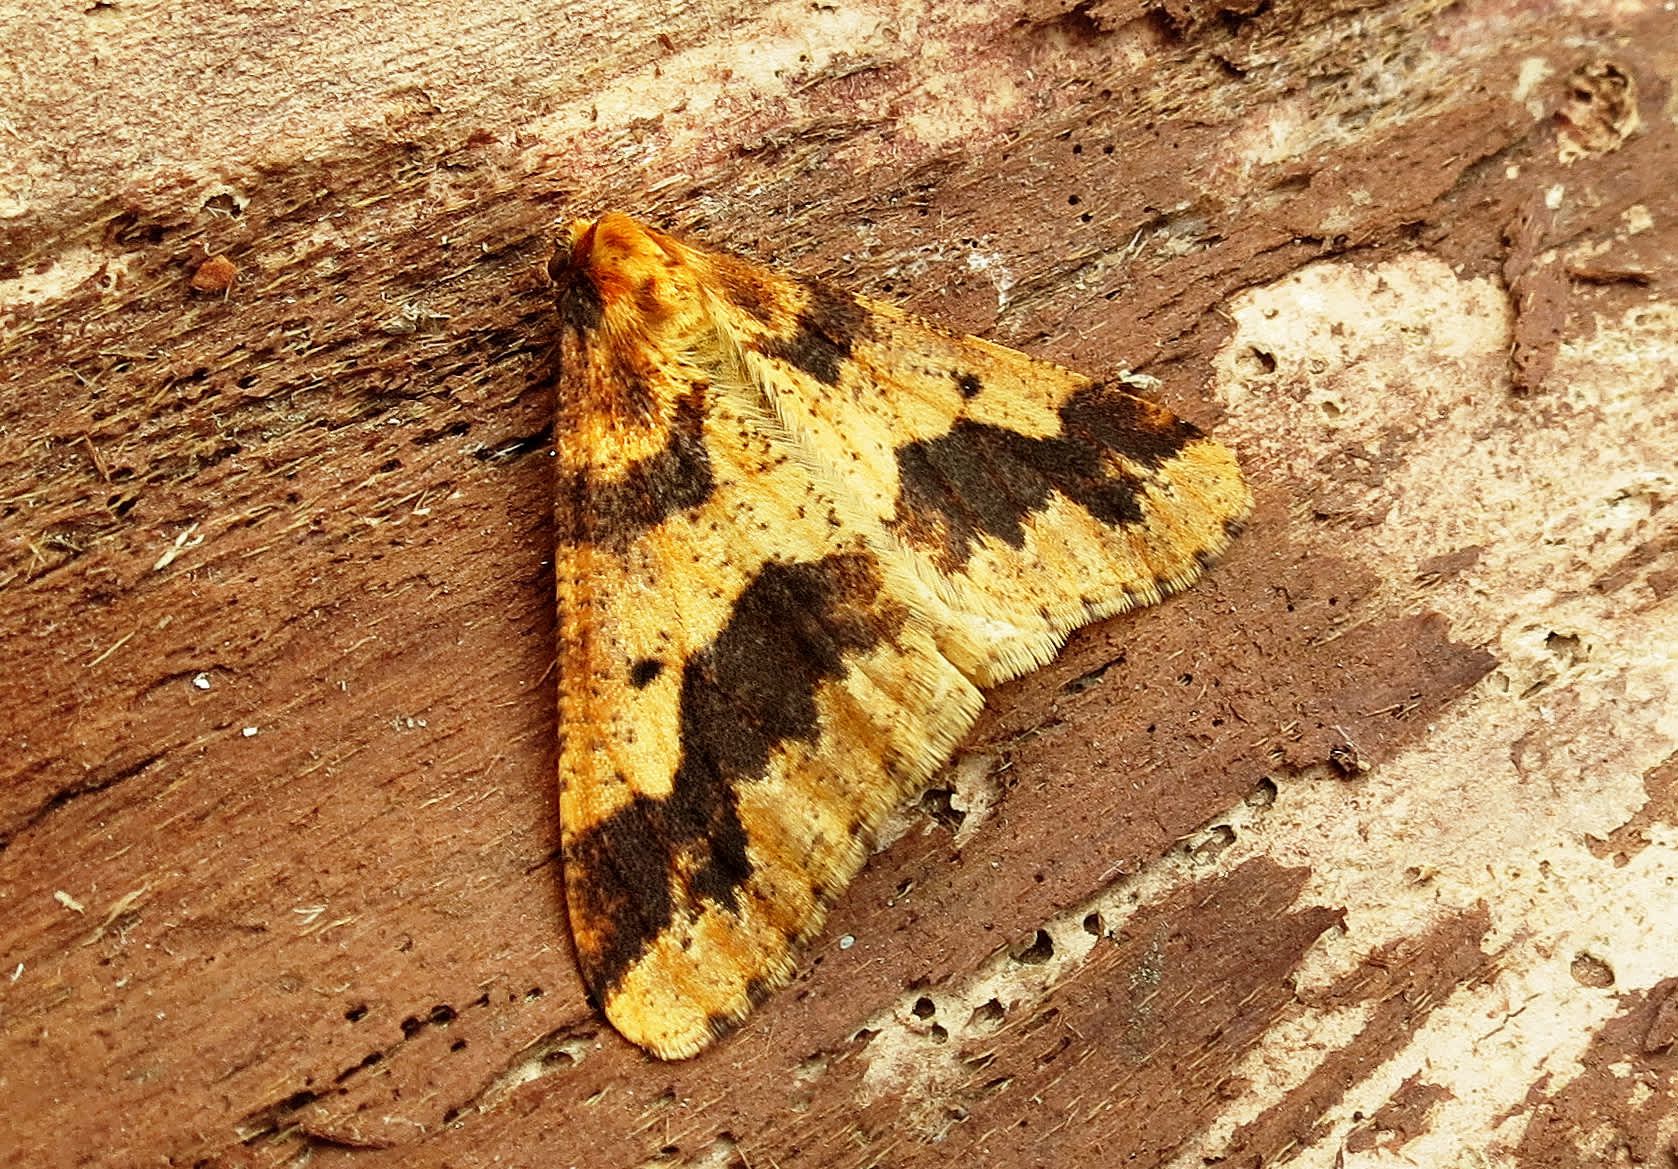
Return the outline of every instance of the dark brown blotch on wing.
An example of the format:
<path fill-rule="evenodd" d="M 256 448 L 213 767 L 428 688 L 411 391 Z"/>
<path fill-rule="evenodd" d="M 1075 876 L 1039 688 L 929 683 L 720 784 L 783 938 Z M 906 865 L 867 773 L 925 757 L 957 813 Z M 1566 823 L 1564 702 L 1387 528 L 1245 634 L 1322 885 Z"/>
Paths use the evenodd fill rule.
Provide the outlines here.
<path fill-rule="evenodd" d="M 1150 470 L 1155 470 L 1181 453 L 1186 446 L 1205 437 L 1198 428 L 1164 408 L 1125 392 L 1102 385 L 1087 387 L 1072 396 L 1060 412 L 1063 433 L 1069 437 L 1080 435 Z"/>
<path fill-rule="evenodd" d="M 1078 392 L 1060 409 L 1061 433 L 1035 438 L 1007 428 L 961 419 L 941 437 L 909 443 L 897 450 L 900 484 L 892 527 L 909 544 L 936 554 L 940 568 L 953 573 L 965 565 L 979 536 L 987 534 L 1017 549 L 1024 545 L 1026 522 L 1058 493 L 1080 506 L 1105 525 L 1140 523 L 1140 480 L 1111 456 L 1118 454 L 1144 470 L 1156 469 L 1201 435 L 1197 429 L 1164 410 L 1121 392 L 1090 386 Z"/>
<path fill-rule="evenodd" d="M 557 488 L 557 538 L 563 542 L 621 547 L 674 514 L 703 505 L 710 499 L 716 486 L 704 434 L 707 386 L 695 385 L 678 403 L 669 425 L 665 445 L 654 454 L 631 464 L 621 476 L 600 482 L 587 468 L 562 475 Z"/>
<path fill-rule="evenodd" d="M 841 369 L 851 356 L 855 342 L 867 335 L 867 313 L 849 294 L 817 282 L 807 282 L 802 285 L 807 292 L 808 301 L 797 317 L 792 333 L 765 338 L 758 345 L 766 356 L 782 360 L 828 386 L 837 386 Z"/>
<path fill-rule="evenodd" d="M 579 963 L 589 993 L 602 1004 L 649 943 L 674 920 L 667 852 L 655 843 L 664 819 L 661 802 L 639 798 L 598 824 L 566 841 L 563 855 L 574 939 Z"/>
<path fill-rule="evenodd" d="M 675 923 L 677 902 L 671 881 L 685 881 L 684 902 L 696 912 L 701 901 L 737 913 L 742 890 L 754 872 L 736 799 L 740 785 L 764 778 L 777 748 L 792 742 L 814 743 L 821 732 L 815 693 L 821 684 L 845 674 L 847 657 L 898 634 L 904 616 L 880 601 L 881 576 L 873 556 L 847 553 L 815 562 L 768 563 L 740 595 L 722 632 L 683 666 L 680 706 L 681 756 L 669 796 L 659 800 L 637 795 L 631 804 L 571 839 L 565 857 L 582 966 L 591 991 L 604 998 L 659 936 Z"/>
<path fill-rule="evenodd" d="M 717 254 L 711 257 L 711 283 L 728 303 L 764 325 L 773 325 L 775 321 L 778 292 L 753 265 L 726 254 Z"/>

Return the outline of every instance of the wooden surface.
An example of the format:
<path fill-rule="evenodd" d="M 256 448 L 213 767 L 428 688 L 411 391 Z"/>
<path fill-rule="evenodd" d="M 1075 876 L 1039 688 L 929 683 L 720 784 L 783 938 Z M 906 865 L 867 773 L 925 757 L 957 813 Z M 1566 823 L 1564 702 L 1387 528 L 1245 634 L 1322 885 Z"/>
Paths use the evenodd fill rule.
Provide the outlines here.
<path fill-rule="evenodd" d="M 1678 1162 L 1678 413 L 1676 18 L 1658 4 L 1021 2 L 1000 5 L 471 6 L 471 12 L 195 5 L 13 6 L 0 183 L 0 1099 L 0 1163 L 23 1166 L 492 1165 L 1565 1165 Z M 1050 667 L 997 690 L 965 754 L 895 829 L 784 990 L 700 1059 L 660 1065 L 620 1040 L 584 1000 L 567 939 L 557 874 L 549 430 L 554 325 L 542 271 L 557 222 L 613 207 L 1100 375 L 1131 367 L 1242 455 L 1260 502 L 1246 536 L 1207 580 L 1158 608 L 1085 629 Z"/>

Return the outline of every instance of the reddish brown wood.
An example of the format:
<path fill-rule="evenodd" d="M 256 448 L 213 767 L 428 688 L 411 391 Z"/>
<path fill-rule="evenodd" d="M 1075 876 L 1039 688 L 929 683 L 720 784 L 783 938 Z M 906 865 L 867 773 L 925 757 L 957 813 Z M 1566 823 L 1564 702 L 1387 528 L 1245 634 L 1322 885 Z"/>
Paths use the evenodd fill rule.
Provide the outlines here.
<path fill-rule="evenodd" d="M 777 42 L 752 9 L 560 11 L 462 24 L 414 14 L 407 59 L 366 32 L 281 4 L 256 25 L 155 31 L 145 11 L 97 5 L 66 43 L 117 46 L 90 84 L 52 36 L 19 27 L 19 60 L 69 93 L 57 111 L 34 83 L 7 123 L 61 154 L 1 233 L 0 407 L 0 1131 L 0 1163 L 35 1166 L 635 1164 L 649 1158 L 745 1165 L 1160 1164 L 1243 1097 L 1236 1066 L 1281 1025 L 1357 1002 L 1369 1016 L 1355 1037 L 1226 1142 L 1226 1164 L 1276 1164 L 1325 1145 L 1335 1107 L 1406 1043 L 1436 1001 L 1480 987 L 1500 963 L 1483 915 L 1446 915 L 1317 1000 L 1289 981 L 1307 953 L 1339 936 L 1347 906 L 1312 901 L 1296 858 L 1252 861 L 1146 905 L 1036 1003 L 1004 1005 L 987 1042 L 960 1041 L 964 1073 L 915 1098 L 869 1082 L 871 1027 L 908 993 L 943 993 L 1059 915 L 1176 855 L 1181 839 L 1285 779 L 1352 785 L 1428 737 L 1495 663 L 1432 612 L 1428 589 L 1474 567 L 1473 549 L 1396 576 L 1324 549 L 1402 510 L 1381 451 L 1346 448 L 1310 482 L 1256 467 L 1259 510 L 1237 550 L 1200 586 L 1160 607 L 1082 631 L 1053 665 L 998 690 L 970 746 L 1007 763 L 992 818 L 958 844 L 953 817 L 919 816 L 846 895 L 792 984 L 701 1060 L 655 1064 L 617 1038 L 582 998 L 559 901 L 554 772 L 548 432 L 553 328 L 541 269 L 555 219 L 616 206 L 1099 374 L 1137 367 L 1161 377 L 1160 400 L 1214 428 L 1221 412 L 1208 391 L 1231 297 L 1327 256 L 1370 265 L 1421 250 L 1508 285 L 1517 310 L 1510 377 L 1542 413 L 1559 348 L 1636 303 L 1669 301 L 1678 201 L 1670 86 L 1678 40 L 1661 8 L 1582 20 L 1571 6 L 1031 3 L 980 20 L 945 12 L 830 55 L 764 98 L 751 62 Z M 1574 1164 L 1586 1129 L 1609 1124 L 1644 1161 L 1672 1155 L 1667 991 L 1629 990 L 1589 1046 L 1588 1077 L 1531 1086 L 1536 1124 L 1502 1164 Z M 1637 82 L 1641 127 L 1610 152 L 1564 165 L 1556 120 L 1574 70 L 1608 58 Z M 1396 1150 L 1425 1134 L 1452 1081 L 1410 1077 L 1358 1132 L 1365 1148 Z M 1638 540 L 1599 588 L 1671 603 L 1678 545 L 1668 528 Z M 678 102 L 625 114 L 620 88 L 677 78 L 700 94 L 727 69 L 739 102 L 692 131 Z M 1603 864 L 1625 866 L 1672 828 L 1669 766 L 1647 775 L 1648 805 L 1605 839 Z M 280 44 L 300 77 L 334 55 L 364 86 L 329 117 L 281 78 Z M 1612 241 L 1633 207 L 1653 225 L 1584 269 L 1557 263 L 1558 248 Z M 1509 80 L 1536 56 L 1552 68 L 1526 105 Z M 1547 210 L 1552 187 L 1589 193 Z M 204 276 L 224 253 L 237 279 Z"/>

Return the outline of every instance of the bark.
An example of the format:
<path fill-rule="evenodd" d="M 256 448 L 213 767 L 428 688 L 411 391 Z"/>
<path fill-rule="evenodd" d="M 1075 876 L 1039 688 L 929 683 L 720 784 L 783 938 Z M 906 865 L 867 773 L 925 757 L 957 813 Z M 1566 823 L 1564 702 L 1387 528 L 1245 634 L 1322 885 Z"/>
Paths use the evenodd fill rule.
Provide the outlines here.
<path fill-rule="evenodd" d="M 880 3 L 356 10 L 301 4 L 14 8 L 0 178 L 0 844 L 0 1163 L 23 1165 L 1074 1165 L 1450 1163 L 1545 1166 L 1678 1156 L 1678 898 L 1670 878 L 1678 807 L 1678 407 L 1674 406 L 1678 23 L 1661 5 L 1050 1 L 946 7 Z M 621 1041 L 583 998 L 559 898 L 549 452 L 554 321 L 543 269 L 558 222 L 613 208 L 1099 375 L 1132 368 L 1160 379 L 1156 396 L 1239 451 L 1260 501 L 1246 535 L 1203 583 L 1158 607 L 1084 629 L 1051 666 L 997 690 L 964 753 L 844 897 L 792 983 L 699 1059 L 663 1065 Z"/>

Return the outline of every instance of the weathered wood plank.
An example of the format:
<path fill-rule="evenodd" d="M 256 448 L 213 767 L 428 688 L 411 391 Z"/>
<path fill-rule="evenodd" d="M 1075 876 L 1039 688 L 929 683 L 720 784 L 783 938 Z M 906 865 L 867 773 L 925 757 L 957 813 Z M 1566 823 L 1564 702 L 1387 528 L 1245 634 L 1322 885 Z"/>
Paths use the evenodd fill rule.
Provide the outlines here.
<path fill-rule="evenodd" d="M 1620 1144 L 1651 1160 L 1674 1147 L 1672 842 L 1676 615 L 1672 398 L 1676 28 L 1659 6 L 1037 4 L 916 9 L 885 3 L 330 15 L 287 4 L 257 15 L 200 5 L 180 28 L 125 5 L 17 18 L 0 244 L 0 646 L 0 1118 L 15 1165 L 639 1163 L 777 1164 L 1347 1162 L 1473 1149 L 1499 1165 L 1574 1164 Z M 555 219 L 617 206 L 1097 373 L 1145 368 L 1165 402 L 1230 439 L 1251 468 L 1261 507 L 1239 547 L 1202 585 L 1158 608 L 1083 631 L 1053 666 L 995 691 L 964 768 L 846 894 L 798 979 L 713 1052 L 683 1065 L 649 1064 L 590 1010 L 572 967 L 556 872 L 548 436 L 553 329 L 540 268 Z M 238 270 L 231 288 L 191 278 L 220 253 Z"/>

